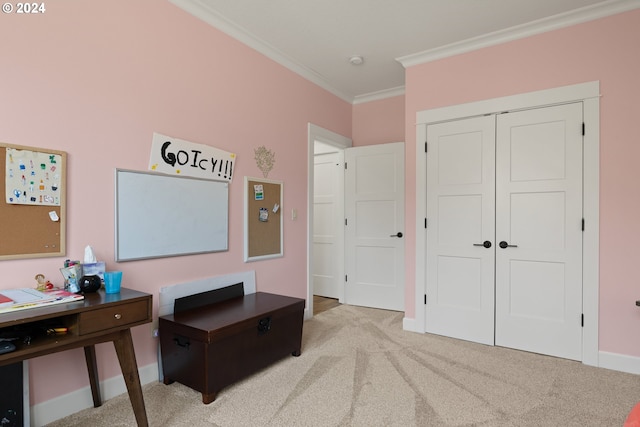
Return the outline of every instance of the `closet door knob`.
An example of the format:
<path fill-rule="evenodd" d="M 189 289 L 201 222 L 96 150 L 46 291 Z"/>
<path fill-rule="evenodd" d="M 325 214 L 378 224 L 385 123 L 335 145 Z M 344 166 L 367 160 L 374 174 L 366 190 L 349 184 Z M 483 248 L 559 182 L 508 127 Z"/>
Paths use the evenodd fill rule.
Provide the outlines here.
<path fill-rule="evenodd" d="M 508 247 L 512 247 L 514 248 L 518 247 L 517 245 L 513 245 L 509 244 L 505 241 L 501 241 L 499 244 L 500 248 L 504 249 Z"/>
<path fill-rule="evenodd" d="M 485 248 L 491 248 L 492 244 L 490 241 L 487 240 L 482 243 L 474 243 L 473 246 L 481 246 Z"/>
<path fill-rule="evenodd" d="M 401 238 L 403 237 L 403 233 L 402 232 L 398 232 L 398 233 L 390 235 L 390 237 L 396 237 Z"/>

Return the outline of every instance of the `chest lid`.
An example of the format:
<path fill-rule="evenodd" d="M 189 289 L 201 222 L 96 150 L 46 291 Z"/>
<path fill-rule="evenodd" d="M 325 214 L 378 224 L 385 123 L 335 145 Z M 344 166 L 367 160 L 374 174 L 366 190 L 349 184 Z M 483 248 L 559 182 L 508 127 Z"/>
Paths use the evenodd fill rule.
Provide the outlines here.
<path fill-rule="evenodd" d="M 241 332 L 250 328 L 257 328 L 260 320 L 269 317 L 275 319 L 299 313 L 301 322 L 305 303 L 303 299 L 262 292 L 254 293 L 185 311 L 160 317 L 160 330 L 164 328 L 174 333 L 203 342 L 208 343 L 229 335 Z"/>

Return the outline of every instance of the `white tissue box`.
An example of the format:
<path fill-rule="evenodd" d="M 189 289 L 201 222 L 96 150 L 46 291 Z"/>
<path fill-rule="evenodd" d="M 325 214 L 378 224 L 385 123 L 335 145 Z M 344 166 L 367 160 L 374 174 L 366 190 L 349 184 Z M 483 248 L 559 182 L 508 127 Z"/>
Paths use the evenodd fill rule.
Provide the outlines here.
<path fill-rule="evenodd" d="M 94 263 L 83 263 L 82 266 L 83 276 L 98 275 L 104 283 L 104 273 L 106 269 L 105 262 L 96 262 Z"/>

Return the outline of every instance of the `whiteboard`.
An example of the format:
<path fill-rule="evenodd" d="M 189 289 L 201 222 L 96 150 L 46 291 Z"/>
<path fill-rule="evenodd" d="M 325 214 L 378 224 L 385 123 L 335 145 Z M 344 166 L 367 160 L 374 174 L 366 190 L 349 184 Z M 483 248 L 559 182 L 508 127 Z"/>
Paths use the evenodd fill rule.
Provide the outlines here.
<path fill-rule="evenodd" d="M 172 176 L 149 172 L 115 169 L 115 261 L 125 261 L 211 252 L 228 251 L 228 183 L 201 179 Z"/>

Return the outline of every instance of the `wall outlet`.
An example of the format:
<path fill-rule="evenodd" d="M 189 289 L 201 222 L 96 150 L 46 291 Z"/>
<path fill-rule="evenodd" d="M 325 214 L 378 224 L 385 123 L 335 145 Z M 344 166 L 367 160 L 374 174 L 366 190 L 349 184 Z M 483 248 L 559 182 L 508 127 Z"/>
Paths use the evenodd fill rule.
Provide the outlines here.
<path fill-rule="evenodd" d="M 159 324 L 158 320 L 154 320 L 153 322 L 152 320 L 151 327 L 152 337 L 156 337 L 155 338 L 159 337 Z"/>

